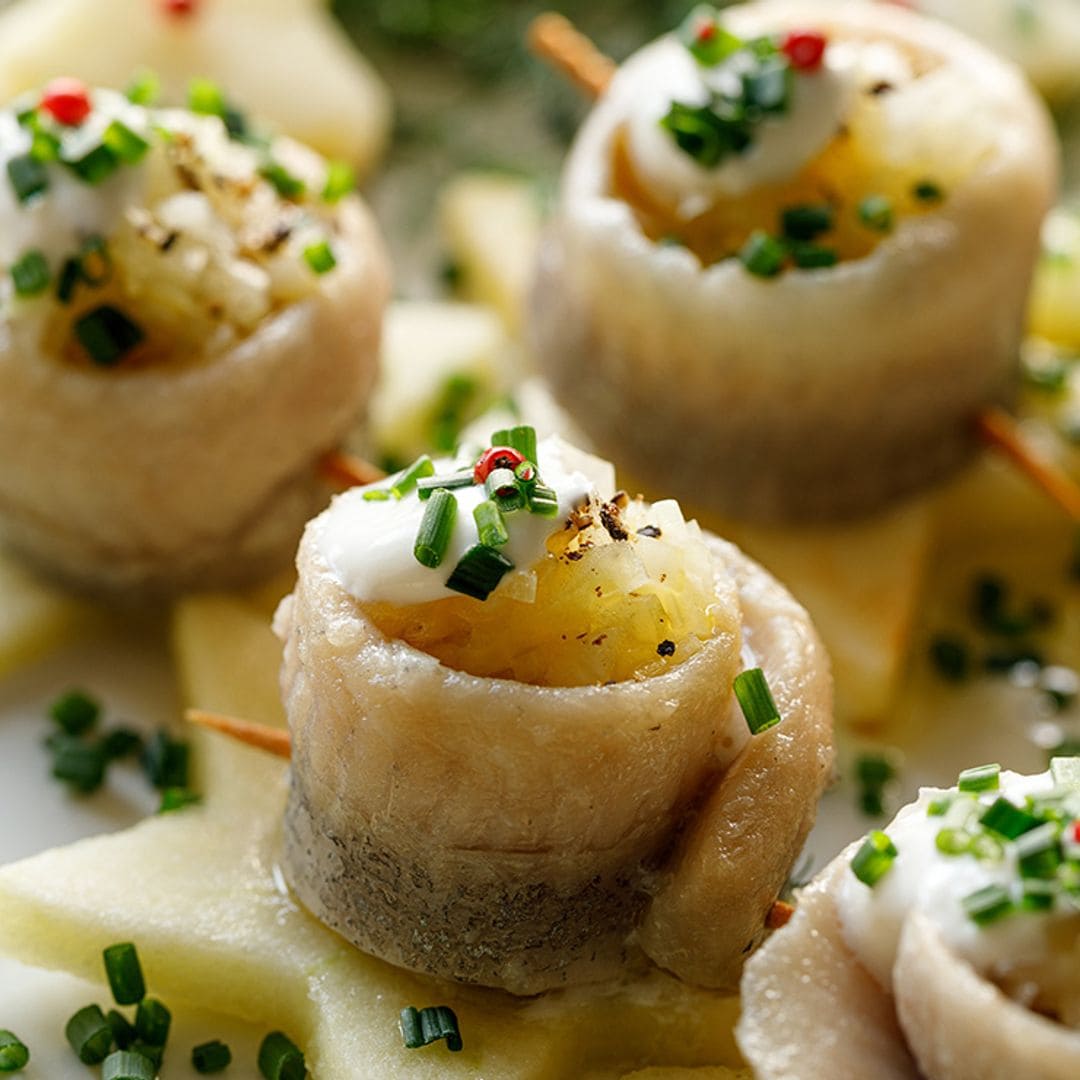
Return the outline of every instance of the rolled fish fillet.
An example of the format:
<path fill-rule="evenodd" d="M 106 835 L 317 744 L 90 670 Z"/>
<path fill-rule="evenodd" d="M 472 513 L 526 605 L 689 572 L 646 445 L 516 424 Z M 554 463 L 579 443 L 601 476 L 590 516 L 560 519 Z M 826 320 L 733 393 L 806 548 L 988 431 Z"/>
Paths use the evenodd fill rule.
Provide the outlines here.
<path fill-rule="evenodd" d="M 890 1080 L 1063 1079 L 1080 1075 L 1080 899 L 1080 759 L 1056 759 L 1048 773 L 1032 776 L 995 772 L 996 767 L 968 771 L 953 790 L 924 789 L 887 829 L 844 851 L 802 896 L 793 920 L 748 963 L 742 985 L 744 1011 L 737 1033 L 740 1047 L 761 1080 L 880 1076 Z"/>
<path fill-rule="evenodd" d="M 599 445 L 642 482 L 696 505 L 739 518 L 786 520 L 858 514 L 948 473 L 974 449 L 972 417 L 984 406 L 1009 399 L 1041 218 L 1054 200 L 1058 176 L 1057 147 L 1045 109 L 1016 69 L 942 24 L 885 5 L 764 0 L 709 15 L 696 10 L 678 32 L 647 46 L 624 63 L 579 133 L 564 170 L 560 200 L 540 257 L 532 298 L 529 334 L 558 399 Z"/>
<path fill-rule="evenodd" d="M 508 433 L 502 432 L 482 455 L 434 464 L 416 492 L 387 498 L 385 488 L 351 490 L 308 526 L 298 554 L 299 582 L 275 624 L 286 645 L 281 682 L 292 733 L 292 782 L 285 823 L 285 874 L 312 913 L 360 948 L 409 969 L 522 994 L 611 977 L 654 962 L 698 983 L 733 988 L 810 826 L 831 763 L 831 685 L 825 655 L 805 613 L 773 579 L 729 545 L 699 530 L 672 502 L 648 504 L 615 492 L 611 468 L 555 438 L 519 449 L 525 480 L 474 480 Z M 783 722 L 753 735 L 731 689 L 741 669 L 761 667 Z M 438 498 L 456 507 L 438 566 L 420 565 L 422 521 Z M 499 507 L 506 540 L 487 532 L 491 506 Z"/>
<path fill-rule="evenodd" d="M 368 210 L 317 155 L 285 139 L 258 144 L 236 114 L 206 115 L 134 105 L 121 95 L 62 80 L 0 112 L 0 267 L 0 536 L 43 568 L 78 586 L 109 589 L 160 589 L 250 579 L 288 562 L 304 522 L 325 499 L 314 472 L 317 456 L 336 444 L 364 407 L 375 376 L 381 315 L 389 291 L 387 259 Z"/>

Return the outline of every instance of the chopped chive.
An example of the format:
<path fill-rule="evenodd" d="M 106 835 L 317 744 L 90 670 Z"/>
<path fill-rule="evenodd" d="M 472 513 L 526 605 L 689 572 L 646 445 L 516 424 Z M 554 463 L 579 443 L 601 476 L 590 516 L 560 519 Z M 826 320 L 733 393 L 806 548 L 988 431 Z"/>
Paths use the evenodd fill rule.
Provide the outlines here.
<path fill-rule="evenodd" d="M 890 232 L 894 225 L 894 213 L 892 201 L 888 197 L 877 195 L 871 195 L 862 199 L 858 205 L 857 212 L 860 223 L 871 230 L 884 233 Z"/>
<path fill-rule="evenodd" d="M 851 860 L 851 869 L 856 878 L 868 886 L 873 887 L 887 874 L 898 855 L 898 851 L 887 834 L 879 830 L 873 830 L 866 838 Z"/>
<path fill-rule="evenodd" d="M 112 1033 L 114 1042 L 119 1049 L 127 1049 L 136 1042 L 137 1036 L 134 1026 L 116 1009 L 111 1009 L 106 1015 L 106 1021 Z"/>
<path fill-rule="evenodd" d="M 102 738 L 101 745 L 103 752 L 108 760 L 118 760 L 141 751 L 143 747 L 142 737 L 137 732 L 125 727 L 117 727 L 106 732 Z"/>
<path fill-rule="evenodd" d="M 995 802 L 978 818 L 982 825 L 1008 840 L 1013 840 L 1039 825 L 1039 819 L 1014 804 L 1003 796 L 999 796 Z"/>
<path fill-rule="evenodd" d="M 310 269 L 319 276 L 323 275 L 336 267 L 337 261 L 329 244 L 325 239 L 304 247 L 303 256 Z"/>
<path fill-rule="evenodd" d="M 993 923 L 1013 910 L 1013 901 L 1008 891 L 999 884 L 990 884 L 964 897 L 961 902 L 963 909 L 970 919 L 981 926 Z"/>
<path fill-rule="evenodd" d="M 1015 841 L 1020 873 L 1023 878 L 1053 878 L 1061 861 L 1061 854 L 1059 844 L 1060 830 L 1054 822 L 1047 822 L 1021 835 Z"/>
<path fill-rule="evenodd" d="M 81 157 L 72 159 L 64 158 L 62 162 L 84 182 L 93 186 L 99 185 L 114 174 L 120 166 L 121 160 L 111 147 L 102 142 L 92 147 Z"/>
<path fill-rule="evenodd" d="M 559 507 L 557 492 L 552 488 L 541 483 L 537 483 L 527 491 L 527 502 L 529 512 L 545 517 L 554 517 L 558 515 Z"/>
<path fill-rule="evenodd" d="M 259 169 L 259 175 L 268 181 L 282 198 L 296 200 L 303 196 L 306 190 L 306 186 L 303 180 L 293 175 L 281 164 L 269 158 Z"/>
<path fill-rule="evenodd" d="M 369 490 L 364 491 L 361 496 L 364 501 L 375 502 L 389 501 L 392 497 L 388 489 L 382 488 L 374 488 Z"/>
<path fill-rule="evenodd" d="M 163 1060 L 164 1054 L 164 1047 L 151 1045 L 138 1038 L 130 1047 L 131 1051 L 145 1058 L 153 1065 L 155 1069 L 159 1069 Z"/>
<path fill-rule="evenodd" d="M 956 682 L 963 681 L 968 675 L 970 668 L 970 656 L 966 645 L 957 639 L 946 637 L 937 637 L 931 643 L 929 651 L 930 658 L 938 673 L 947 680 Z"/>
<path fill-rule="evenodd" d="M 935 846 L 940 853 L 949 856 L 957 856 L 969 853 L 972 846 L 973 836 L 964 830 L 952 828 L 945 828 L 938 831 L 935 837 Z"/>
<path fill-rule="evenodd" d="M 121 162 L 127 164 L 136 164 L 143 158 L 150 148 L 149 142 L 118 120 L 113 120 L 103 132 L 102 139 L 104 144 L 117 158 Z"/>
<path fill-rule="evenodd" d="M 195 1071 L 200 1074 L 209 1074 L 219 1072 L 225 1069 L 232 1061 L 232 1055 L 229 1046 L 219 1040 L 214 1040 L 198 1045 L 192 1049 L 192 1065 Z"/>
<path fill-rule="evenodd" d="M 145 995 L 145 983 L 136 948 L 132 942 L 113 944 L 103 951 L 104 964 L 108 980 L 115 1002 L 119 1005 L 135 1004 L 141 1001 Z"/>
<path fill-rule="evenodd" d="M 947 796 L 943 798 L 931 800 L 927 808 L 927 815 L 931 817 L 936 817 L 944 816 L 951 806 L 953 801 L 951 797 Z"/>
<path fill-rule="evenodd" d="M 209 115 L 224 118 L 226 110 L 226 100 L 220 87 L 213 81 L 203 78 L 194 78 L 188 83 L 187 98 L 187 103 L 189 111 L 202 115 Z"/>
<path fill-rule="evenodd" d="M 30 153 L 9 158 L 6 167 L 8 177 L 18 202 L 25 204 L 48 189 L 48 175 L 45 165 Z"/>
<path fill-rule="evenodd" d="M 103 367 L 115 366 L 145 339 L 144 331 L 134 322 L 113 306 L 107 304 L 99 306 L 77 320 L 73 328 L 76 337 L 93 363 Z"/>
<path fill-rule="evenodd" d="M 141 1053 L 129 1050 L 117 1050 L 109 1055 L 104 1061 L 102 1071 L 102 1080 L 154 1080 L 157 1071 L 156 1064 Z"/>
<path fill-rule="evenodd" d="M 502 509 L 507 511 L 520 508 L 524 501 L 522 492 L 519 487 L 513 470 L 506 468 L 494 468 L 488 475 L 485 481 L 485 492 L 488 498 L 497 502 Z"/>
<path fill-rule="evenodd" d="M 26 1066 L 30 1058 L 30 1053 L 28 1048 L 12 1031 L 6 1030 L 0 1030 L 0 1072 L 9 1073 L 18 1071 Z"/>
<path fill-rule="evenodd" d="M 509 541 L 509 534 L 501 511 L 496 503 L 489 499 L 478 504 L 473 511 L 474 520 L 477 526 L 479 540 L 482 545 L 494 548 L 501 547 Z"/>
<path fill-rule="evenodd" d="M 757 735 L 779 724 L 782 719 L 762 670 L 759 666 L 737 674 L 733 682 L 733 690 L 752 735 Z"/>
<path fill-rule="evenodd" d="M 139 1002 L 135 1019 L 135 1029 L 140 1040 L 152 1047 L 162 1047 L 166 1044 L 171 1024 L 171 1012 L 163 1003 L 154 998 L 144 997 Z"/>
<path fill-rule="evenodd" d="M 136 105 L 151 106 L 157 101 L 160 91 L 160 80 L 154 72 L 149 70 L 142 70 L 135 75 L 126 88 L 125 94 L 129 101 Z"/>
<path fill-rule="evenodd" d="M 798 269 L 809 269 L 828 268 L 836 265 L 838 261 L 838 255 L 835 249 L 830 248 L 810 243 L 794 243 L 790 248 L 792 260 Z"/>
<path fill-rule="evenodd" d="M 49 717 L 68 735 L 80 735 L 90 730 L 97 724 L 101 711 L 100 703 L 80 689 L 71 689 L 53 701 L 49 708 Z"/>
<path fill-rule="evenodd" d="M 1059 883 L 1055 880 L 1046 880 L 1035 878 L 1023 880 L 1022 885 L 1021 900 L 1020 905 L 1024 910 L 1033 911 L 1044 911 L 1052 909 L 1060 889 Z"/>
<path fill-rule="evenodd" d="M 429 477 L 434 474 L 434 465 L 429 455 L 422 455 L 395 478 L 388 489 L 395 498 L 400 498 L 407 494 L 414 489 L 421 478 Z"/>
<path fill-rule="evenodd" d="M 151 784 L 160 790 L 171 788 L 184 788 L 188 786 L 190 755 L 189 743 L 173 739 L 165 730 L 158 730 L 150 739 L 143 752 L 141 763 L 145 773 Z"/>
<path fill-rule="evenodd" d="M 436 568 L 442 563 L 448 550 L 457 514 L 457 499 L 448 489 L 437 489 L 431 495 L 426 504 L 424 512 L 414 544 L 414 555 L 417 561 L 428 568 Z"/>
<path fill-rule="evenodd" d="M 31 158 L 43 164 L 60 160 L 61 144 L 60 139 L 50 132 L 38 129 L 33 132 L 31 145 L 29 153 Z"/>
<path fill-rule="evenodd" d="M 730 155 L 744 152 L 752 141 L 752 125 L 743 117 L 722 117 L 708 105 L 691 105 L 680 102 L 673 102 L 668 112 L 660 121 L 661 126 L 670 133 L 677 146 L 704 168 L 713 168 Z"/>
<path fill-rule="evenodd" d="M 65 783 L 82 794 L 89 794 L 99 789 L 104 780 L 107 762 L 103 749 L 99 744 L 88 744 L 73 736 L 59 735 L 50 741 L 52 756 L 51 772 L 53 777 Z"/>
<path fill-rule="evenodd" d="M 828 204 L 803 204 L 785 208 L 781 213 L 781 230 L 786 239 L 809 241 L 832 228 L 834 223 L 834 212 Z"/>
<path fill-rule="evenodd" d="M 76 259 L 68 258 L 64 262 L 57 280 L 56 297 L 63 304 L 68 304 L 71 300 L 81 277 L 81 273 L 79 263 Z"/>
<path fill-rule="evenodd" d="M 162 791 L 161 800 L 157 812 L 161 814 L 173 812 L 202 803 L 201 795 L 185 787 L 169 787 Z"/>
<path fill-rule="evenodd" d="M 97 1064 L 103 1061 L 110 1051 L 113 1037 L 112 1032 L 100 1008 L 96 1005 L 88 1005 L 76 1012 L 67 1022 L 65 1029 L 65 1035 L 74 1052 L 84 1064 Z"/>
<path fill-rule="evenodd" d="M 435 489 L 443 488 L 450 490 L 454 490 L 472 486 L 474 482 L 473 471 L 469 469 L 458 473 L 432 476 L 422 478 L 417 481 L 417 493 L 420 500 L 427 500 Z"/>
<path fill-rule="evenodd" d="M 535 428 L 529 425 L 519 425 L 509 429 L 501 429 L 493 433 L 491 440 L 491 446 L 504 446 L 509 447 L 517 451 L 529 462 L 537 462 L 537 438 Z"/>
<path fill-rule="evenodd" d="M 970 854 L 981 862 L 1000 862 L 1004 857 L 1004 849 L 1002 843 L 989 832 L 983 830 L 972 837 L 970 848 Z"/>
<path fill-rule="evenodd" d="M 750 236 L 738 254 L 738 258 L 749 273 L 759 277 L 772 277 L 780 274 L 786 254 L 786 248 L 782 243 L 763 231 L 755 230 Z"/>
<path fill-rule="evenodd" d="M 457 564 L 446 582 L 447 588 L 479 600 L 484 601 L 498 585 L 504 575 L 514 568 L 514 564 L 496 549 L 477 544 L 467 550 Z"/>
<path fill-rule="evenodd" d="M 679 37 L 685 46 L 699 63 L 706 67 L 716 66 L 744 47 L 745 42 L 720 25 L 714 11 L 697 6 L 684 21 L 679 30 Z"/>
<path fill-rule="evenodd" d="M 356 185 L 355 173 L 351 166 L 342 161 L 329 161 L 327 165 L 326 177 L 321 197 L 324 202 L 332 204 L 336 203 L 355 189 Z"/>
<path fill-rule="evenodd" d="M 441 1039 L 445 1039 L 448 1051 L 455 1052 L 462 1050 L 463 1044 L 457 1019 L 453 1010 L 446 1006 L 429 1007 L 419 1010 L 412 1006 L 407 1006 L 400 1014 L 399 1025 L 404 1044 L 409 1049 L 421 1048 Z"/>
<path fill-rule="evenodd" d="M 34 249 L 26 252 L 17 262 L 13 264 L 10 271 L 16 295 L 23 298 L 39 295 L 47 289 L 51 281 L 51 275 L 47 261 L 42 251 Z"/>
<path fill-rule="evenodd" d="M 869 816 L 881 816 L 884 812 L 884 795 L 886 786 L 896 778 L 896 768 L 888 758 L 881 754 L 865 754 L 859 756 L 856 761 L 855 773 L 860 787 L 859 802 L 863 813 Z"/>
<path fill-rule="evenodd" d="M 960 792 L 979 793 L 999 789 L 1000 773 L 1000 764 L 993 763 L 963 770 L 959 775 L 957 787 Z"/>
<path fill-rule="evenodd" d="M 536 467 L 531 460 L 527 460 L 520 463 L 515 467 L 514 472 L 515 477 L 520 485 L 534 486 L 538 480 L 538 475 Z"/>
<path fill-rule="evenodd" d="M 258 1057 L 258 1068 L 264 1080 L 304 1080 L 306 1073 L 306 1066 L 304 1056 L 297 1046 L 282 1032 L 276 1031 L 267 1035 L 260 1046 Z"/>
<path fill-rule="evenodd" d="M 939 203 L 944 197 L 944 193 L 942 188 L 936 183 L 930 180 L 921 180 L 913 185 L 912 190 L 912 194 L 915 199 L 921 202 L 928 203 Z"/>

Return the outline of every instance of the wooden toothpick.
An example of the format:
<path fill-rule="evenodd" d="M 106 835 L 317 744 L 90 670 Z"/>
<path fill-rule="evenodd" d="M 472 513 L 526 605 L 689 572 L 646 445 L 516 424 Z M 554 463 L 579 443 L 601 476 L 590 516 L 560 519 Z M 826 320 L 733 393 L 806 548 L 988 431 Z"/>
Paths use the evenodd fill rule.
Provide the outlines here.
<path fill-rule="evenodd" d="M 342 451 L 335 450 L 325 453 L 319 461 L 318 466 L 320 474 L 330 483 L 343 488 L 366 485 L 385 478 L 386 474 L 383 470 L 359 457 Z"/>
<path fill-rule="evenodd" d="M 197 709 L 187 709 L 185 713 L 185 720 L 190 723 L 217 731 L 248 745 L 287 759 L 291 757 L 291 740 L 289 732 L 286 730 L 230 716 Z"/>

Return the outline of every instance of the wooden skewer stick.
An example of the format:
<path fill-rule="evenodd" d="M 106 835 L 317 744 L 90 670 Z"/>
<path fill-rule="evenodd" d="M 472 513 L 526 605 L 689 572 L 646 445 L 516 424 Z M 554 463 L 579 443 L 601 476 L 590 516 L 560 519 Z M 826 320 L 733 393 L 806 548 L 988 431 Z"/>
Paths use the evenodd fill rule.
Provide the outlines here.
<path fill-rule="evenodd" d="M 387 474 L 374 465 L 354 455 L 336 450 L 327 452 L 319 459 L 318 467 L 320 474 L 330 483 L 345 488 L 369 484 L 384 478 Z"/>
<path fill-rule="evenodd" d="M 190 723 L 220 732 L 236 740 L 286 759 L 291 758 L 291 741 L 289 731 L 230 716 L 197 709 L 187 709 L 185 713 L 185 720 Z"/>

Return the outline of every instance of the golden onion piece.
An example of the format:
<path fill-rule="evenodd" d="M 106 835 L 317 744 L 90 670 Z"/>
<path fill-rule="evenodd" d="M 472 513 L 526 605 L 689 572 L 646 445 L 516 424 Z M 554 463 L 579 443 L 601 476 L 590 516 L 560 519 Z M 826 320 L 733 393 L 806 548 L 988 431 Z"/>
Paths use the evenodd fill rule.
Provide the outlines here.
<path fill-rule="evenodd" d="M 530 332 L 543 369 L 561 403 L 605 452 L 643 482 L 703 508 L 742 518 L 795 519 L 857 514 L 945 475 L 973 450 L 972 417 L 984 406 L 1009 399 L 1040 222 L 1055 196 L 1058 172 L 1056 145 L 1045 109 L 1014 68 L 940 23 L 877 5 L 766 0 L 724 10 L 719 26 L 745 41 L 807 28 L 823 35 L 828 45 L 820 70 L 793 72 L 787 113 L 765 117 L 744 153 L 723 153 L 714 167 L 681 151 L 660 123 L 673 102 L 695 107 L 724 85 L 730 71 L 697 66 L 683 41 L 669 35 L 627 60 L 580 131 L 564 170 L 561 197 L 541 255 L 532 297 Z M 827 224 L 804 240 L 783 215 L 809 207 L 824 210 Z M 757 64 L 746 49 L 735 63 Z"/>

